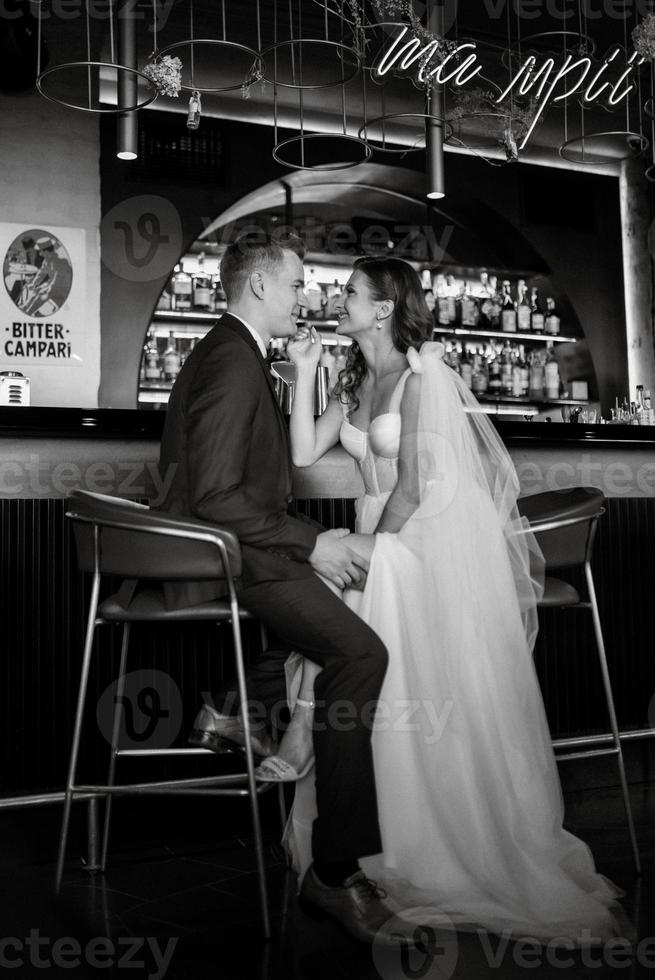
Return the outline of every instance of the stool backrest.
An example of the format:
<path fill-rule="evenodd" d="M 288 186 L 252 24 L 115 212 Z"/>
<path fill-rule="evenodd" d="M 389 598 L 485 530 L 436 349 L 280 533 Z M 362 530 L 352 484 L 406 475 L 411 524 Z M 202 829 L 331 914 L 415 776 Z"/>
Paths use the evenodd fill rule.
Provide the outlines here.
<path fill-rule="evenodd" d="M 520 514 L 526 517 L 544 555 L 546 571 L 581 565 L 590 558 L 597 520 L 604 511 L 605 497 L 602 491 L 594 487 L 573 487 L 561 490 L 548 491 L 520 498 L 517 503 Z"/>
<path fill-rule="evenodd" d="M 69 496 L 67 516 L 73 521 L 79 568 L 92 573 L 97 566 L 100 573 L 126 578 L 141 578 L 161 580 L 212 580 L 238 577 L 241 572 L 241 555 L 238 540 L 231 532 L 189 517 L 173 517 L 133 501 L 84 491 L 77 491 Z"/>

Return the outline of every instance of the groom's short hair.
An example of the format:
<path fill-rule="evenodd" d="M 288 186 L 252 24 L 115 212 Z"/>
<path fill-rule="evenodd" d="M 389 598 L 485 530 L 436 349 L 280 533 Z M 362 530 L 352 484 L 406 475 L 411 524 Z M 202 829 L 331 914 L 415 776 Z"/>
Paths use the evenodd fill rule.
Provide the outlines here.
<path fill-rule="evenodd" d="M 302 261 L 305 253 L 305 246 L 303 240 L 293 232 L 273 236 L 261 230 L 256 230 L 245 233 L 227 247 L 220 264 L 220 279 L 228 304 L 239 299 L 252 272 L 265 269 L 270 270 L 284 261 L 285 251 L 293 251 Z"/>

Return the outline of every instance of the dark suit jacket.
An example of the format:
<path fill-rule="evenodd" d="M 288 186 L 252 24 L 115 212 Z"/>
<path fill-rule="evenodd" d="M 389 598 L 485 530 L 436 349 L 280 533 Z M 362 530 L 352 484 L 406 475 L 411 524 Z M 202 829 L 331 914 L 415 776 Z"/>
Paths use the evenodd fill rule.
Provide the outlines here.
<path fill-rule="evenodd" d="M 227 312 L 189 355 L 173 387 L 161 442 L 160 469 L 163 480 L 172 472 L 173 478 L 160 509 L 172 514 L 189 515 L 228 529 L 236 535 L 242 546 L 243 569 L 240 584 L 243 588 L 262 582 L 305 578 L 314 574 L 307 561 L 320 528 L 286 513 L 291 500 L 292 474 L 287 427 L 279 407 L 268 365 L 250 333 L 238 319 Z M 168 604 L 174 607 L 198 603 L 221 593 L 220 583 L 192 583 L 171 583 L 166 590 Z"/>

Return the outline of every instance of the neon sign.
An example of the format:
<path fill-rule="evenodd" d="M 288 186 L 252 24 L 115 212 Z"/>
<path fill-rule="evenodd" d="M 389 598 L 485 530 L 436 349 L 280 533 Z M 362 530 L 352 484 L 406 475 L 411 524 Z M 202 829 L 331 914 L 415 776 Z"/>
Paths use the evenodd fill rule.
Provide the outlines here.
<path fill-rule="evenodd" d="M 582 100 L 586 105 L 605 97 L 609 107 L 614 108 L 634 90 L 634 84 L 628 82 L 630 75 L 647 60 L 635 51 L 627 60 L 626 66 L 617 79 L 609 80 L 603 77 L 622 49 L 619 45 L 610 50 L 598 68 L 588 56 L 576 58 L 570 53 L 558 68 L 553 57 L 548 57 L 540 65 L 533 54 L 528 57 L 496 100 L 496 104 L 501 104 L 513 90 L 519 95 L 531 94 L 535 101 L 535 113 L 519 147 L 523 149 L 537 124 L 551 102 L 559 102 L 583 91 Z M 404 42 L 409 27 L 398 23 L 399 32 L 387 52 L 383 54 L 374 70 L 380 78 L 393 69 L 408 71 L 418 64 L 417 81 L 424 85 L 449 83 L 461 87 L 479 74 L 483 69 L 479 63 L 475 43 L 469 42 L 460 44 L 442 57 L 443 42 L 436 38 L 425 44 L 415 36 Z"/>

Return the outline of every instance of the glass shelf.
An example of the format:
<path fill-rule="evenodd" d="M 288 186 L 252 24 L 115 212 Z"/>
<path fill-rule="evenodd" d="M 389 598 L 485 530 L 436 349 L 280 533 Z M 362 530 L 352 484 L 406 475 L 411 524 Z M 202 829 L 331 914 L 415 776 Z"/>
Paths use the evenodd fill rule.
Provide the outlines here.
<path fill-rule="evenodd" d="M 576 343 L 579 338 L 568 336 L 526 332 L 496 331 L 483 329 L 460 327 L 452 327 L 436 326 L 432 332 L 440 336 L 453 337 L 494 339 L 521 340 L 539 343 L 545 343 L 549 341 L 556 343 Z"/>
<path fill-rule="evenodd" d="M 153 314 L 153 320 L 172 321 L 203 322 L 205 323 L 214 321 L 221 316 L 226 307 L 222 307 L 214 312 L 208 312 L 189 310 L 155 310 Z"/>

